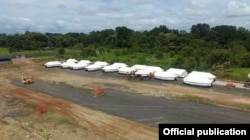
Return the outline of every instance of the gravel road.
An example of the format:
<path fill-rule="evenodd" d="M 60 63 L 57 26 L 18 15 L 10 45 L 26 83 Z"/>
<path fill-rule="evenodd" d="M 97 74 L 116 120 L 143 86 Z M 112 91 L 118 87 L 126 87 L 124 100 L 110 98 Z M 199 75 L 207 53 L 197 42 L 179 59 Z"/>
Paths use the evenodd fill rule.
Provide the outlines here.
<path fill-rule="evenodd" d="M 113 89 L 105 89 L 105 95 L 97 97 L 93 97 L 89 90 L 85 90 L 74 88 L 68 86 L 48 83 L 43 81 L 36 81 L 35 84 L 27 85 L 22 85 L 19 79 L 15 79 L 11 82 L 18 86 L 28 88 L 41 93 L 50 95 L 59 98 L 65 99 L 80 105 L 88 107 L 92 109 L 101 111 L 109 114 L 118 116 L 134 121 L 154 127 L 158 127 L 158 123 L 250 123 L 250 112 L 244 112 L 227 108 L 213 106 L 191 102 L 169 99 L 157 97 L 147 96 L 126 92 L 121 91 Z M 91 76 L 94 78 L 98 76 L 98 78 L 107 78 L 111 75 L 121 77 L 121 75 L 109 74 L 104 74 L 100 72 L 91 72 L 93 73 L 78 71 L 73 72 L 80 75 L 86 75 Z M 152 82 L 148 80 L 145 80 L 141 82 Z M 159 82 L 153 82 L 156 84 L 161 84 L 160 80 Z M 71 71 L 69 70 L 63 70 L 66 71 Z"/>

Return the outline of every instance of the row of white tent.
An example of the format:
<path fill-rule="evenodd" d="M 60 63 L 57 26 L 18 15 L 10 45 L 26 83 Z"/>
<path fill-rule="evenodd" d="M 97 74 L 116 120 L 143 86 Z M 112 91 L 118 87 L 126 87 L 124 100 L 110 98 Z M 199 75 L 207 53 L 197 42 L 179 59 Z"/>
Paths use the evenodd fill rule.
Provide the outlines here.
<path fill-rule="evenodd" d="M 135 76 L 147 77 L 151 75 L 156 79 L 165 80 L 176 80 L 177 78 L 181 78 L 185 84 L 200 86 L 212 86 L 212 85 L 216 78 L 217 77 L 212 74 L 207 72 L 193 71 L 189 74 L 185 69 L 171 68 L 165 70 L 157 66 L 150 66 L 146 65 L 136 64 L 130 67 L 123 63 L 116 62 L 112 64 L 110 64 L 104 61 L 97 61 L 93 63 L 91 61 L 87 60 L 81 60 L 79 61 L 75 59 L 69 59 L 64 62 L 56 61 L 52 61 L 45 63 L 45 67 L 59 67 L 63 68 L 80 69 L 84 69 L 87 71 L 92 71 L 101 70 L 104 72 L 117 72 L 120 74 L 132 74 Z"/>

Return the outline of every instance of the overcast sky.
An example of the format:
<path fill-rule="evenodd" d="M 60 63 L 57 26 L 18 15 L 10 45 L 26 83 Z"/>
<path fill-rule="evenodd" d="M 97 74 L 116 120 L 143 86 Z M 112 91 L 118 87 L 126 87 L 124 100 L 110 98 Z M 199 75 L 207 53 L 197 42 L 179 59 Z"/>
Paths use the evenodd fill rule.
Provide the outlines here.
<path fill-rule="evenodd" d="M 118 26 L 124 26 L 137 31 L 146 30 L 150 30 L 155 27 L 161 25 L 166 25 L 168 28 L 189 31 L 192 25 L 196 25 L 198 23 L 206 23 L 213 27 L 219 25 L 233 25 L 239 27 L 244 27 L 250 30 L 250 0 L 0 0 L 0 33 L 21 33 L 28 31 L 57 33 L 78 32 L 82 32 L 86 33 L 93 31 L 107 29 L 114 29 Z"/>

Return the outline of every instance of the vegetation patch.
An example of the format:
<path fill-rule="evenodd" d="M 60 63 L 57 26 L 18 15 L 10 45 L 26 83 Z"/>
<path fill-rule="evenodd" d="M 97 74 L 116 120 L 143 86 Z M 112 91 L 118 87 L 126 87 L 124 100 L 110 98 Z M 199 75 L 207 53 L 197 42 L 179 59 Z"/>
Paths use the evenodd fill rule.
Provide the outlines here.
<path fill-rule="evenodd" d="M 212 105 L 213 103 L 213 105 L 216 104 L 212 101 L 208 99 L 201 97 L 189 95 L 184 95 L 180 96 L 177 96 L 176 99 L 184 100 L 187 101 L 199 103 Z"/>
<path fill-rule="evenodd" d="M 56 59 L 65 59 L 69 58 L 82 59 L 88 59 L 92 61 L 106 61 L 110 63 L 117 62 L 122 62 L 128 65 L 138 64 L 155 65 L 166 69 L 170 67 L 182 68 L 190 72 L 194 70 L 199 71 L 210 71 L 217 74 L 222 78 L 229 78 L 235 80 L 246 80 L 246 73 L 249 73 L 250 61 L 250 50 L 249 43 L 250 31 L 245 28 L 227 25 L 220 25 L 213 27 L 205 23 L 199 23 L 195 25 L 191 25 L 190 32 L 169 29 L 164 24 L 147 31 L 135 31 L 124 26 L 120 26 L 113 29 L 106 29 L 99 31 L 93 31 L 88 34 L 80 33 L 74 33 L 58 34 L 50 33 L 42 34 L 44 33 L 26 31 L 24 34 L 14 34 L 12 35 L 0 34 L 0 55 L 13 55 L 24 55 L 30 57 L 45 57 L 52 56 Z M 247 68 L 247 72 L 242 73 L 241 70 Z"/>
<path fill-rule="evenodd" d="M 55 110 L 49 109 L 48 110 L 46 113 L 42 114 L 43 119 L 46 121 L 52 122 L 58 125 L 65 124 L 71 124 L 71 122 L 69 118 L 63 115 L 59 114 L 60 113 L 53 111 Z"/>

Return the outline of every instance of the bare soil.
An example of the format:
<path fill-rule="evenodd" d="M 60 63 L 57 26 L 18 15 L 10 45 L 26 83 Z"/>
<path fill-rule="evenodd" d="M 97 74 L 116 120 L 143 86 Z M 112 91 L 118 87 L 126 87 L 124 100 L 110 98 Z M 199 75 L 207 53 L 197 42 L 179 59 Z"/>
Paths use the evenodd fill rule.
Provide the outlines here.
<path fill-rule="evenodd" d="M 25 139 L 59 139 L 64 140 L 73 139 L 71 140 L 89 139 L 157 139 L 158 135 L 157 128 L 130 121 L 126 119 L 104 113 L 100 111 L 90 109 L 86 107 L 75 104 L 71 102 L 44 94 L 22 87 L 11 84 L 12 79 L 21 79 L 23 76 L 28 77 L 34 76 L 36 80 L 41 80 L 62 85 L 71 86 L 75 88 L 82 88 L 86 90 L 90 90 L 96 87 L 113 88 L 117 90 L 125 91 L 150 96 L 156 96 L 168 98 L 180 98 L 190 100 L 202 99 L 205 102 L 220 106 L 249 110 L 250 102 L 250 98 L 249 97 L 197 89 L 168 84 L 163 85 L 155 85 L 118 79 L 103 77 L 83 77 L 51 69 L 45 69 L 42 63 L 32 61 L 32 59 L 15 59 L 12 64 L 0 65 L 0 122 L 0 140 L 5 140 L 10 139 L 14 140 Z M 52 114 L 58 114 L 65 117 L 71 121 L 60 123 L 46 119 L 46 113 L 42 114 L 38 114 L 35 110 L 35 106 L 41 103 L 45 103 L 52 110 Z M 114 84 L 119 86 L 111 86 Z"/>

